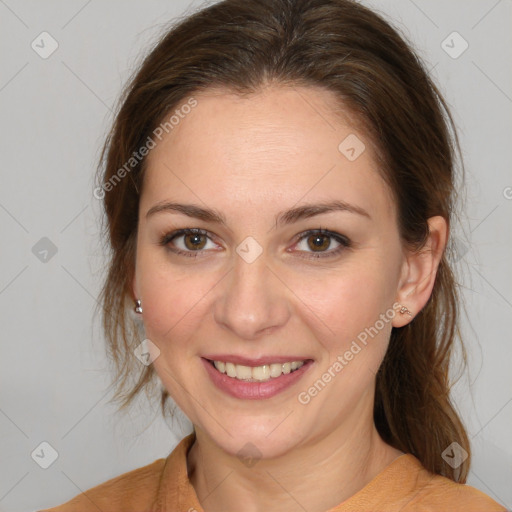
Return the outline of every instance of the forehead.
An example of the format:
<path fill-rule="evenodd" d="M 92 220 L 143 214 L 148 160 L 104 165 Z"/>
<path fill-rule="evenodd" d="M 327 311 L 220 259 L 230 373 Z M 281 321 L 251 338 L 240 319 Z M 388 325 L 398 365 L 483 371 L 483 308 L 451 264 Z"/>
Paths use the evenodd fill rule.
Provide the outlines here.
<path fill-rule="evenodd" d="M 241 205 L 258 205 L 263 208 L 286 204 L 291 206 L 302 199 L 338 199 L 357 203 L 368 211 L 382 214 L 382 210 L 390 211 L 392 207 L 389 191 L 378 173 L 368 138 L 356 129 L 332 92 L 318 88 L 272 86 L 253 94 L 242 96 L 223 90 L 212 90 L 193 95 L 195 108 L 178 110 L 179 116 L 175 116 L 173 125 L 147 157 L 142 202 L 146 210 L 156 201 L 172 198 L 204 199 L 220 209 L 234 205 L 238 199 Z"/>

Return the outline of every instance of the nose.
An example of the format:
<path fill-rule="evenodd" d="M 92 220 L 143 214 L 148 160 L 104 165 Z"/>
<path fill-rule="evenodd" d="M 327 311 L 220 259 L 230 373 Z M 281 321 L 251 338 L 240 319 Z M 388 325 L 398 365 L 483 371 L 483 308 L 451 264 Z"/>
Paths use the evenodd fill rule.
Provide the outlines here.
<path fill-rule="evenodd" d="M 224 279 L 214 306 L 214 317 L 217 323 L 226 329 L 230 330 L 238 339 L 255 340 L 282 328 L 287 322 L 290 316 L 290 306 L 287 298 L 286 287 L 269 266 L 264 253 L 254 261 L 249 263 L 237 255 L 234 256 L 234 266 L 228 276 Z"/>

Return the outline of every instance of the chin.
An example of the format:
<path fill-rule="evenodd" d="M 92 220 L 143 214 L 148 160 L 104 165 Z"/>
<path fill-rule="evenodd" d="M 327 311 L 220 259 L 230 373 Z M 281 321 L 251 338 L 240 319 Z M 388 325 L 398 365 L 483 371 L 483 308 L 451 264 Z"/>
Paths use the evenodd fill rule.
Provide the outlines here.
<path fill-rule="evenodd" d="M 243 459 L 247 457 L 255 459 L 260 458 L 270 459 L 282 456 L 297 446 L 304 434 L 290 424 L 286 425 L 286 415 L 279 418 L 271 417 L 266 418 L 260 415 L 256 417 L 250 416 L 229 419 L 227 431 L 218 425 L 209 425 L 206 429 L 201 427 L 217 446 L 223 449 L 226 453 Z"/>

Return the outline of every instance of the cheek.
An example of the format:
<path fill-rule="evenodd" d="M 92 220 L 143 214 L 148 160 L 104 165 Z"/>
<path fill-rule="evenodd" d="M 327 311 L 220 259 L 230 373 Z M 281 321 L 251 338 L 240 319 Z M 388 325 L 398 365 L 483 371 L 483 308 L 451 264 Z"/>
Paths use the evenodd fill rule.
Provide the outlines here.
<path fill-rule="evenodd" d="M 364 265 L 360 263 L 346 266 L 338 271 L 329 273 L 320 277 L 311 275 L 311 279 L 304 275 L 295 277 L 290 287 L 301 300 L 297 305 L 305 322 L 309 323 L 317 338 L 322 340 L 322 344 L 330 353 L 343 350 L 362 333 L 374 326 L 382 314 L 388 313 L 393 301 L 394 293 L 393 282 L 389 277 L 391 273 L 385 271 L 375 262 L 369 262 Z M 384 337 L 389 334 L 391 323 L 388 319 L 383 327 L 380 321 L 377 326 Z M 364 339 L 363 333 L 360 339 Z"/>
<path fill-rule="evenodd" d="M 395 313 L 392 308 L 393 300 L 392 288 L 388 280 L 389 273 L 382 272 L 378 265 L 373 265 L 372 270 L 359 268 L 328 279 L 329 287 L 322 291 L 315 288 L 310 288 L 307 305 L 317 313 L 311 318 L 310 327 L 325 350 L 318 362 L 318 369 L 304 385 L 299 400 L 300 404 L 312 402 L 315 417 L 328 423 L 337 424 L 359 403 L 363 394 L 373 392 L 375 377 L 386 352 L 392 327 L 392 320 Z M 305 286 L 302 293 L 308 293 Z"/>
<path fill-rule="evenodd" d="M 143 299 L 143 317 L 147 335 L 151 339 L 152 335 L 157 341 L 164 342 L 168 338 L 181 340 L 190 336 L 190 331 L 197 323 L 198 315 L 204 314 L 208 293 L 215 286 L 215 280 L 211 273 L 191 270 L 192 266 L 185 270 L 181 270 L 177 267 L 173 267 L 161 257 L 156 257 L 148 250 L 141 249 L 138 255 L 137 264 L 137 271 L 140 294 Z"/>

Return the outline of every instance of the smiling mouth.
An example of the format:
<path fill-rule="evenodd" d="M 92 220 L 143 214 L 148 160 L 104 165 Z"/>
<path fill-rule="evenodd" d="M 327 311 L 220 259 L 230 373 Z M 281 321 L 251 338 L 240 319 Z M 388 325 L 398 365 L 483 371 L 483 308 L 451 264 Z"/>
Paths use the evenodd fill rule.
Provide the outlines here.
<path fill-rule="evenodd" d="M 248 366 L 236 364 L 230 362 L 207 360 L 219 372 L 235 379 L 247 382 L 263 382 L 271 380 L 278 377 L 292 373 L 302 367 L 308 360 L 300 360 L 281 363 L 275 363 L 258 366 Z"/>

